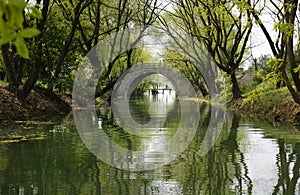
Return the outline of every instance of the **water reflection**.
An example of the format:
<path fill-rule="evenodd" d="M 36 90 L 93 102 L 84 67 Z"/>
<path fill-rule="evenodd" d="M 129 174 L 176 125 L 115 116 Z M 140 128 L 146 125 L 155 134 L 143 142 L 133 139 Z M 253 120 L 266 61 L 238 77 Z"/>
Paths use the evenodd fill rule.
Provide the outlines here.
<path fill-rule="evenodd" d="M 85 146 L 79 136 L 72 121 L 59 125 L 33 127 L 27 133 L 47 134 L 43 140 L 28 140 L 10 143 L 5 142 L 4 135 L 6 131 L 2 130 L 0 137 L 0 194 L 121 194 L 227 194 L 299 194 L 300 184 L 299 180 L 300 156 L 300 134 L 295 131 L 291 132 L 284 128 L 278 129 L 265 123 L 252 123 L 234 114 L 232 119 L 226 120 L 214 147 L 205 155 L 199 156 L 200 146 L 207 132 L 207 128 L 212 117 L 213 107 L 202 102 L 199 106 L 200 113 L 199 128 L 189 147 L 180 155 L 168 164 L 154 170 L 133 172 L 115 168 L 97 159 Z M 132 100 L 130 109 L 138 123 L 148 122 L 145 118 L 150 117 L 149 108 L 153 104 L 165 104 L 166 108 L 159 113 L 168 115 L 163 128 L 149 130 L 150 136 L 141 137 L 130 134 L 120 128 L 109 107 L 102 107 L 99 111 L 98 116 L 91 125 L 96 127 L 97 131 L 104 131 L 117 143 L 125 147 L 137 150 L 145 148 L 149 151 L 153 151 L 157 155 L 161 155 L 159 159 L 164 160 L 165 142 L 175 134 L 182 111 L 177 101 L 159 95 L 155 97 Z M 11 136 L 25 131 L 20 127 L 9 127 L 8 131 Z M 154 159 L 149 158 L 143 159 L 149 163 Z M 133 154 L 127 154 L 129 158 Z M 215 137 L 212 132 L 211 137 Z"/>
<path fill-rule="evenodd" d="M 170 115 L 166 113 L 172 113 L 171 116 L 176 118 L 176 119 L 180 118 L 180 105 L 176 102 L 175 97 L 175 91 L 170 90 L 170 92 L 168 93 L 159 92 L 158 94 L 153 94 L 149 93 L 146 97 L 140 99 L 132 98 L 134 103 L 131 104 L 130 108 L 134 118 L 138 121 L 136 122 L 144 123 L 144 118 L 150 117 L 161 119 L 156 122 L 157 126 L 151 128 L 143 129 L 143 135 L 147 135 L 147 139 L 142 139 L 140 145 L 140 146 L 144 151 L 143 155 L 145 164 L 149 163 L 154 164 L 152 163 L 166 162 L 169 160 L 170 156 L 168 147 L 171 147 L 168 143 L 176 131 L 179 124 L 179 120 L 172 121 L 166 116 Z M 142 112 L 144 115 L 140 116 Z M 144 131 L 148 131 L 147 133 Z"/>
<path fill-rule="evenodd" d="M 298 142 L 294 144 L 290 144 L 286 143 L 286 140 L 282 139 L 278 139 L 279 151 L 277 155 L 276 154 L 277 159 L 276 166 L 277 164 L 278 175 L 278 179 L 277 183 L 274 187 L 274 191 L 273 194 L 277 194 L 281 193 L 286 194 L 299 194 L 300 192 L 299 190 L 300 186 L 298 179 L 299 179 L 300 157 L 300 155 L 298 151 L 300 150 L 300 146 L 299 142 Z M 291 148 L 288 147 L 291 146 Z"/>
<path fill-rule="evenodd" d="M 178 195 L 182 194 L 183 190 L 181 184 L 179 182 L 173 181 L 161 181 L 157 180 L 159 181 L 153 181 L 149 187 L 148 190 L 150 195 L 151 194 L 155 194 L 172 195 Z"/>

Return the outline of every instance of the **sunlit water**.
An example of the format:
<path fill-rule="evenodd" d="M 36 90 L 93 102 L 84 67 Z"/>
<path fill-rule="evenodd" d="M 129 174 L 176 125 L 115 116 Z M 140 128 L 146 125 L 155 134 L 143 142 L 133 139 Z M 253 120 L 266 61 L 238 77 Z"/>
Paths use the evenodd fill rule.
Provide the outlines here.
<path fill-rule="evenodd" d="M 168 164 L 154 170 L 142 171 L 127 171 L 115 168 L 102 162 L 93 155 L 85 146 L 77 132 L 73 120 L 68 119 L 57 125 L 33 124 L 23 124 L 16 126 L 2 127 L 0 140 L 0 194 L 114 194 L 159 194 L 163 195 L 190 194 L 211 194 L 215 195 L 224 194 L 300 194 L 299 172 L 300 164 L 300 136 L 299 129 L 285 126 L 277 128 L 264 122 L 254 122 L 234 116 L 225 122 L 217 141 L 205 156 L 199 156 L 199 150 L 209 124 L 211 107 L 203 103 L 199 103 L 201 114 L 198 131 L 187 149 Z M 175 134 L 183 111 L 173 92 L 154 96 L 147 94 L 144 98 L 132 99 L 129 104 L 133 119 L 141 123 L 146 123 L 153 117 L 165 118 L 163 125 L 159 128 L 148 128 L 143 137 L 136 136 L 122 130 L 115 119 L 110 107 L 100 107 L 99 112 L 99 118 L 95 119 L 100 130 L 107 132 L 114 142 L 126 147 L 130 146 L 134 149 L 143 149 L 149 152 L 155 152 L 157 159 L 149 158 L 145 155 L 145 163 L 153 163 L 168 160 L 164 148 L 169 138 Z"/>

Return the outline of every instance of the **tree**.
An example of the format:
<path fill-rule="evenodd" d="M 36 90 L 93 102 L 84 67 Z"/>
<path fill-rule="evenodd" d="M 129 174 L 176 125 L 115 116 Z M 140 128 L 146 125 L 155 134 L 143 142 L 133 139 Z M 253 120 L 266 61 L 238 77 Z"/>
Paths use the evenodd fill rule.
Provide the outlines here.
<path fill-rule="evenodd" d="M 207 87 L 200 72 L 192 62 L 191 60 L 186 59 L 186 57 L 181 55 L 176 51 L 174 51 L 170 49 L 166 49 L 164 52 L 164 61 L 171 64 L 181 71 L 189 80 L 193 85 L 194 86 L 196 91 L 201 93 L 202 96 L 205 97 L 209 95 Z"/>
<path fill-rule="evenodd" d="M 28 95 L 33 88 L 35 84 L 38 79 L 40 70 L 42 63 L 42 54 L 43 48 L 42 50 L 43 45 L 44 27 L 48 17 L 50 2 L 49 0 L 45 0 L 43 1 L 39 0 L 35 3 L 37 3 L 37 5 L 42 5 L 41 11 L 42 15 L 41 19 L 36 21 L 36 25 L 37 29 L 41 32 L 39 36 L 36 37 L 35 42 L 34 52 L 35 57 L 32 61 L 32 68 L 28 77 L 18 95 L 18 97 L 22 100 L 24 100 Z"/>
<path fill-rule="evenodd" d="M 247 44 L 252 28 L 252 20 L 250 11 L 241 9 L 247 5 L 246 1 L 229 2 L 221 1 L 209 1 L 187 0 L 176 0 L 172 2 L 176 5 L 176 12 L 170 14 L 174 18 L 173 20 L 178 26 L 178 28 L 182 29 L 196 41 L 201 44 L 203 44 L 205 49 L 208 51 L 209 55 L 220 69 L 230 76 L 232 85 L 232 89 L 233 99 L 238 99 L 242 97 L 240 89 L 237 80 L 235 72 L 243 61 Z M 169 21 L 162 19 L 162 23 L 166 26 L 168 26 Z M 167 28 L 168 33 L 173 33 L 175 32 Z M 203 65 L 203 62 L 199 63 L 199 57 L 198 59 L 198 63 Z"/>
<path fill-rule="evenodd" d="M 300 84 L 299 71 L 297 71 L 297 65 L 294 48 L 295 42 L 294 40 L 296 35 L 295 33 L 296 29 L 295 21 L 298 10 L 298 0 L 284 0 L 283 2 L 274 0 L 272 0 L 267 4 L 267 8 L 272 11 L 271 15 L 275 16 L 274 26 L 276 30 L 277 34 L 277 38 L 272 38 L 271 34 L 267 29 L 265 23 L 261 20 L 260 13 L 261 13 L 256 6 L 260 1 L 255 2 L 251 6 L 249 1 L 247 8 L 251 13 L 255 19 L 258 25 L 264 34 L 267 41 L 270 47 L 274 57 L 273 64 L 273 69 L 277 74 L 283 81 L 287 87 L 296 103 L 300 104 Z M 292 78 L 290 79 L 287 72 L 291 73 Z M 294 84 L 295 87 L 293 87 L 293 82 Z"/>
<path fill-rule="evenodd" d="M 64 86 L 71 86 L 72 78 L 82 56 L 83 56 L 100 41 L 114 32 L 121 31 L 133 25 L 150 25 L 155 21 L 158 5 L 157 0 L 132 1 L 124 0 L 114 1 L 102 0 L 91 0 L 87 1 L 79 0 L 67 0 L 44 1 L 38 0 L 31 10 L 22 12 L 24 18 L 22 24 L 32 30 L 23 31 L 15 28 L 15 32 L 21 32 L 20 36 L 16 33 L 12 35 L 17 37 L 16 41 L 10 36 L 3 38 L 1 34 L 0 40 L 3 44 L 2 49 L 2 55 L 8 77 L 9 84 L 9 88 L 18 95 L 19 99 L 25 100 L 28 95 L 35 85 L 37 81 L 40 81 L 52 91 L 55 87 L 65 88 Z M 112 71 L 114 65 L 119 66 L 120 59 L 127 55 L 126 62 L 128 69 L 132 64 L 134 52 L 130 50 L 125 53 L 112 60 L 107 72 L 108 78 L 113 76 Z M 21 58 L 19 55 L 20 51 L 17 46 L 28 44 L 30 60 Z M 31 40 L 23 39 L 34 35 L 33 28 L 39 29 L 40 34 Z M 41 12 L 40 17 L 35 19 L 33 16 L 37 15 L 38 10 Z M 15 6 L 15 3 L 8 1 L 8 3 Z M 2 27 L 0 32 L 2 33 Z M 6 34 L 12 34 L 11 32 Z M 119 69 L 124 71 L 125 69 Z M 106 83 L 107 85 L 112 83 Z"/>
<path fill-rule="evenodd" d="M 74 53 L 76 51 L 80 52 L 82 57 L 92 50 L 101 40 L 103 40 L 112 33 L 116 33 L 116 36 L 126 29 L 136 25 L 145 25 L 143 32 L 155 21 L 156 18 L 154 14 L 156 12 L 158 4 L 156 0 L 134 1 L 123 0 L 115 1 L 105 1 L 95 0 L 88 5 L 81 4 L 82 8 L 78 12 L 78 14 L 71 14 L 67 6 L 65 5 L 73 6 L 73 4 L 64 4 L 60 3 L 58 6 L 62 12 L 62 19 L 68 22 L 71 27 L 70 32 L 59 55 L 60 56 L 55 62 L 56 65 L 51 67 L 48 71 L 52 72 L 51 76 L 48 80 L 49 89 L 53 89 L 61 80 L 63 70 L 70 66 L 66 61 L 66 58 L 70 52 Z M 116 76 L 121 74 L 113 72 L 115 66 L 120 67 L 115 69 L 122 72 L 131 67 L 134 51 L 130 49 L 129 50 L 110 60 L 105 75 L 101 78 L 106 78 L 101 81 L 101 87 L 97 91 L 102 93 L 97 93 L 97 96 L 101 96 L 113 87 L 114 83 L 118 80 Z M 114 45 L 109 54 L 111 57 L 116 51 Z M 102 64 L 101 60 L 94 58 L 96 64 Z M 122 61 L 126 61 L 127 68 L 124 68 Z M 138 42 L 144 35 L 142 33 L 136 42 Z M 128 48 L 133 46 L 129 44 Z"/>
<path fill-rule="evenodd" d="M 116 22 L 113 24 L 107 20 L 107 22 L 111 28 L 105 31 L 109 33 L 115 32 L 111 45 L 108 56 L 108 64 L 102 64 L 102 67 L 106 67 L 101 76 L 101 78 L 108 78 L 106 79 L 102 79 L 99 83 L 96 92 L 96 97 L 101 96 L 113 88 L 113 87 L 122 73 L 130 68 L 137 63 L 143 62 L 142 58 L 138 57 L 141 52 L 138 48 L 134 49 L 137 44 L 141 42 L 147 31 L 151 25 L 155 22 L 157 18 L 157 14 L 159 5 L 157 0 L 133 1 L 119 0 L 116 11 L 112 16 Z M 117 42 L 128 39 L 132 39 L 133 36 L 124 36 L 124 32 L 129 28 L 135 26 L 141 26 L 141 28 L 138 36 L 134 37 L 130 44 L 119 46 L 118 47 Z M 95 63 L 102 63 L 98 57 Z M 117 41 L 117 37 L 121 38 Z"/>
<path fill-rule="evenodd" d="M 42 46 L 43 28 L 47 19 L 49 5 L 49 1 L 45 0 L 46 1 L 40 1 L 40 0 L 36 2 L 37 5 L 41 5 L 41 11 L 42 13 L 40 18 L 35 19 L 36 21 L 34 25 L 39 30 L 40 34 L 34 38 L 34 42 L 36 43 L 36 47 L 34 49 L 37 58 L 31 60 L 32 64 L 32 68 L 31 73 L 25 83 L 21 89 L 18 88 L 22 83 L 23 71 L 25 60 L 17 54 L 21 52 L 23 57 L 27 57 L 28 53 L 27 51 L 27 47 L 25 46 L 24 37 L 26 38 L 26 36 L 21 37 L 16 34 L 16 40 L 13 45 L 8 42 L 2 46 L 2 54 L 4 62 L 6 68 L 7 76 L 9 84 L 9 89 L 17 94 L 20 99 L 25 99 L 35 83 L 38 77 L 41 61 L 40 54 Z M 21 20 L 23 25 L 25 26 L 29 25 L 28 20 L 34 19 L 29 15 L 27 19 L 25 16 L 24 20 Z M 15 46 L 17 41 L 17 46 L 20 42 L 21 51 Z M 15 35 L 14 31 L 9 33 L 12 35 Z"/>
<path fill-rule="evenodd" d="M 70 50 L 71 45 L 75 36 L 75 32 L 76 32 L 78 27 L 80 18 L 85 9 L 86 9 L 92 4 L 93 0 L 83 1 L 84 0 L 74 1 L 69 1 L 69 4 L 65 3 L 60 0 L 57 0 L 57 4 L 61 9 L 62 12 L 64 16 L 67 21 L 69 20 L 71 24 L 71 27 L 67 37 L 60 52 L 60 54 L 56 62 L 55 68 L 53 71 L 49 80 L 49 89 L 53 89 L 54 82 L 58 79 L 58 75 L 61 73 L 65 58 L 67 54 Z M 97 3 L 101 3 L 99 0 Z"/>

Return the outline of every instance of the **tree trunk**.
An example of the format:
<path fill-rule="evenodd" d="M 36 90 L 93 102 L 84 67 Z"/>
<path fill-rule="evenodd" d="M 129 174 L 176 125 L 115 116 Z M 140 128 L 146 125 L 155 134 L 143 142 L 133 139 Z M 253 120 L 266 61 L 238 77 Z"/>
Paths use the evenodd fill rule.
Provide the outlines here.
<path fill-rule="evenodd" d="M 7 44 L 2 46 L 2 54 L 6 71 L 7 78 L 9 85 L 9 90 L 14 93 L 17 94 L 18 94 L 19 90 L 19 86 L 20 86 L 22 82 L 23 72 L 24 63 L 24 59 L 22 58 L 18 55 L 15 47 L 9 44 Z"/>
<path fill-rule="evenodd" d="M 34 87 L 38 79 L 41 65 L 42 65 L 43 43 L 43 38 L 44 34 L 43 34 L 45 22 L 46 22 L 48 15 L 49 4 L 49 0 L 44 0 L 42 4 L 43 4 L 42 9 L 42 19 L 38 21 L 37 22 L 37 28 L 41 33 L 36 37 L 35 38 L 35 42 L 37 45 L 35 49 L 35 55 L 32 70 L 30 73 L 28 78 L 24 84 L 19 94 L 18 93 L 18 98 L 21 100 L 25 100 L 31 91 Z M 36 2 L 39 4 L 42 2 L 38 1 Z"/>
<path fill-rule="evenodd" d="M 58 78 L 60 73 L 61 73 L 64 61 L 67 54 L 69 50 L 69 48 L 73 40 L 75 33 L 75 32 L 77 28 L 77 23 L 78 19 L 76 18 L 73 23 L 72 26 L 71 32 L 69 34 L 67 39 L 64 43 L 63 45 L 64 45 L 62 50 L 55 68 L 54 73 L 50 78 L 49 82 L 48 83 L 48 88 L 49 90 L 53 90 L 54 86 L 55 83 Z"/>
<path fill-rule="evenodd" d="M 48 82 L 48 88 L 49 90 L 53 90 L 55 82 L 57 81 L 62 70 L 65 58 L 69 51 L 69 49 L 73 41 L 74 36 L 77 29 L 80 17 L 85 8 L 86 8 L 93 2 L 91 1 L 79 1 L 75 8 L 74 9 L 74 13 L 72 13 L 74 16 L 73 20 L 72 18 L 72 23 L 71 30 L 68 36 L 66 41 L 64 43 L 54 70 L 54 74 L 51 76 L 49 81 Z"/>
<path fill-rule="evenodd" d="M 282 66 L 281 64 L 280 70 L 282 74 L 282 79 L 284 82 L 284 83 L 290 92 L 294 100 L 297 104 L 300 104 L 300 96 L 299 92 L 296 91 L 293 87 L 290 81 L 289 80 L 288 76 L 285 70 L 286 68 L 286 62 L 284 62 L 284 63 Z"/>
<path fill-rule="evenodd" d="M 203 97 L 207 97 L 209 94 L 209 92 L 208 92 L 203 84 L 204 83 L 200 83 L 199 82 L 198 87 Z"/>
<path fill-rule="evenodd" d="M 232 87 L 233 100 L 240 99 L 242 98 L 241 91 L 239 87 L 239 86 L 236 76 L 235 71 L 231 71 L 233 72 L 229 73 L 231 79 Z"/>
<path fill-rule="evenodd" d="M 39 56 L 37 56 L 33 66 L 33 68 L 31 72 L 29 77 L 24 84 L 18 95 L 18 98 L 21 100 L 25 100 L 33 88 L 34 88 L 35 84 L 36 83 L 39 76 L 39 73 L 41 65 L 42 59 L 41 60 L 41 55 Z M 37 47 L 41 50 L 43 49 L 41 47 Z"/>
<path fill-rule="evenodd" d="M 7 45 L 2 46 L 2 54 L 4 62 L 4 63 L 6 70 L 7 80 L 9 84 L 9 90 L 15 93 L 17 92 L 19 86 L 17 80 L 16 74 L 15 72 L 13 63 L 10 58 L 9 51 L 9 44 L 5 44 Z"/>
<path fill-rule="evenodd" d="M 291 35 L 287 37 L 287 44 L 286 46 L 287 58 L 290 65 L 292 77 L 296 88 L 297 92 L 300 92 L 300 83 L 299 72 L 295 72 L 294 69 L 295 67 L 296 69 L 297 65 L 295 58 L 294 47 L 294 39 L 293 35 Z M 298 4 L 298 0 L 294 0 L 288 3 L 292 3 L 293 7 L 290 10 L 286 8 L 287 15 L 286 19 L 286 23 L 291 24 L 289 25 L 294 26 L 297 9 Z"/>
<path fill-rule="evenodd" d="M 293 45 L 292 44 L 294 43 L 290 42 L 292 43 L 288 43 L 287 54 L 291 70 L 292 77 L 296 88 L 299 93 L 300 91 L 300 83 L 299 72 L 295 72 L 294 69 L 295 68 L 297 67 L 297 63 L 296 62 L 294 53 L 293 49 Z"/>

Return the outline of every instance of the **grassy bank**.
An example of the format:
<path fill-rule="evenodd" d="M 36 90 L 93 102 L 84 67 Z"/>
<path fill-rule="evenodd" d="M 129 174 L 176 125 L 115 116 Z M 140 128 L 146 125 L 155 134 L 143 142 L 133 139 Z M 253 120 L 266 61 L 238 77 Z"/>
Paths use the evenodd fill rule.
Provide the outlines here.
<path fill-rule="evenodd" d="M 251 118 L 259 118 L 264 119 L 271 122 L 288 122 L 298 124 L 300 123 L 300 105 L 296 104 L 293 100 L 291 95 L 286 87 L 281 87 L 283 88 L 276 89 L 272 87 L 266 87 L 262 88 L 257 88 L 248 92 L 243 100 L 237 100 L 230 104 L 229 108 L 233 111 Z"/>

